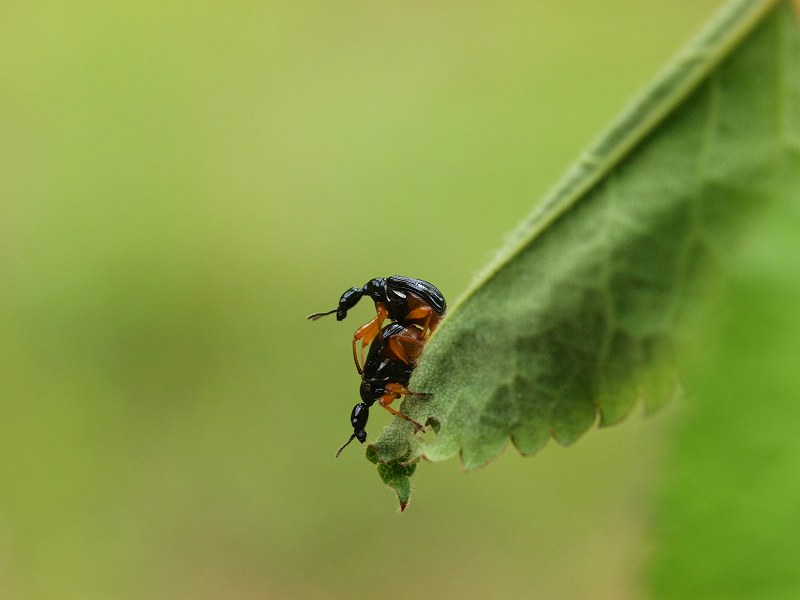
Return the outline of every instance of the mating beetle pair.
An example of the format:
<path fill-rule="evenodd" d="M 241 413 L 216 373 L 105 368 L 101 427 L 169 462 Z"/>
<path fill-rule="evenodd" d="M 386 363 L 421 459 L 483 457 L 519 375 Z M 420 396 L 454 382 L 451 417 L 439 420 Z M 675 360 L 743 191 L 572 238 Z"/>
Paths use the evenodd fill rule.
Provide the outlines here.
<path fill-rule="evenodd" d="M 391 407 L 392 401 L 405 395 L 429 396 L 425 393 L 410 391 L 407 386 L 414 368 L 427 339 L 439 323 L 446 310 L 446 302 L 440 291 L 429 282 L 401 276 L 374 278 L 361 287 L 353 287 L 343 293 L 336 308 L 331 311 L 309 315 L 308 319 L 315 320 L 323 316 L 335 313 L 338 321 L 345 319 L 348 311 L 354 307 L 363 296 L 368 296 L 375 302 L 376 316 L 357 330 L 352 341 L 353 357 L 358 371 L 362 378 L 360 393 L 362 401 L 352 409 L 351 422 L 354 432 L 337 453 L 336 457 L 354 438 L 364 444 L 367 434 L 365 429 L 369 414 L 369 408 L 376 402 L 393 414 L 412 423 L 416 430 L 423 430 L 422 425 Z M 370 345 L 366 360 L 362 359 L 366 345 Z M 393 322 L 382 328 L 387 318 Z M 358 347 L 361 341 L 360 362 Z"/>

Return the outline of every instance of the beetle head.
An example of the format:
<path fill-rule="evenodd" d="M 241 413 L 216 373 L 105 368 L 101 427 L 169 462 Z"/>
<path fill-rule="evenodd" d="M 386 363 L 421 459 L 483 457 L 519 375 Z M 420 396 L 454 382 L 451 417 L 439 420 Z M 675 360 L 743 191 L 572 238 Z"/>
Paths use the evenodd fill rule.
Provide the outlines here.
<path fill-rule="evenodd" d="M 363 288 L 353 287 L 344 292 L 340 298 L 336 314 L 337 321 L 340 321 L 346 318 L 348 310 L 352 309 L 358 302 L 364 294 Z"/>
<path fill-rule="evenodd" d="M 346 443 L 337 451 L 336 455 L 337 459 L 338 457 L 344 449 L 353 439 L 357 439 L 362 444 L 366 441 L 367 433 L 365 429 L 369 416 L 369 406 L 363 403 L 357 403 L 354 407 L 351 413 L 350 421 L 354 431 Z"/>
<path fill-rule="evenodd" d="M 379 277 L 371 280 L 364 285 L 363 291 L 376 302 L 386 300 L 386 278 Z"/>
<path fill-rule="evenodd" d="M 326 312 L 316 313 L 308 315 L 307 319 L 312 320 L 316 320 L 324 316 L 336 313 L 337 322 L 346 319 L 348 310 L 354 307 L 365 293 L 363 288 L 353 287 L 344 292 L 340 298 L 337 308 L 331 310 Z"/>

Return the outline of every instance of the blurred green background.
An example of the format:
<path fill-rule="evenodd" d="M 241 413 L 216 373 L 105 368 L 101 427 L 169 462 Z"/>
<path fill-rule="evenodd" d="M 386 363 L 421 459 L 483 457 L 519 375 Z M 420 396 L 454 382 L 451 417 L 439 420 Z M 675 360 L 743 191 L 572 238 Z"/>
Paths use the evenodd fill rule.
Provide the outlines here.
<path fill-rule="evenodd" d="M 357 446 L 332 459 L 346 437 L 358 382 L 349 351 L 351 333 L 373 310 L 364 302 L 345 323 L 304 321 L 306 313 L 333 308 L 342 290 L 374 277 L 400 273 L 432 280 L 452 303 L 495 248 L 595 134 L 721 4 L 720 0 L 525 2 L 147 2 L 123 4 L 77 2 L 0 3 L 0 395 L 0 596 L 12 598 L 406 598 L 620 598 L 646 596 L 645 569 L 656 497 L 667 476 L 669 434 L 682 406 L 590 434 L 568 450 L 552 444 L 533 460 L 509 451 L 488 468 L 464 475 L 456 462 L 422 465 L 413 479 L 416 493 L 404 515 Z M 390 415 L 375 414 L 372 439 Z"/>

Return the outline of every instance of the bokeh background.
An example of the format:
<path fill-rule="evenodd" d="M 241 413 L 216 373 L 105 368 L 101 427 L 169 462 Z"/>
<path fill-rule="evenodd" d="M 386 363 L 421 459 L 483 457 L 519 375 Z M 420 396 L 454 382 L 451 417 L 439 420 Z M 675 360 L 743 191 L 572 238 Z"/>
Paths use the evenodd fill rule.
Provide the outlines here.
<path fill-rule="evenodd" d="M 716 0 L 578 0 L 571 2 L 181 2 L 0 2 L 0 578 L 0 598 L 407 598 L 621 598 L 647 596 L 652 529 L 684 405 L 590 434 L 567 450 L 552 444 L 534 458 L 522 459 L 511 449 L 486 469 L 464 474 L 456 461 L 421 465 L 414 478 L 415 496 L 404 515 L 357 446 L 334 461 L 334 451 L 346 438 L 358 383 L 348 345 L 353 331 L 373 310 L 364 302 L 345 323 L 305 321 L 307 313 L 333 308 L 342 290 L 377 276 L 405 274 L 431 280 L 453 301 L 492 252 L 591 139 L 723 2 Z M 373 438 L 390 415 L 374 414 Z"/>

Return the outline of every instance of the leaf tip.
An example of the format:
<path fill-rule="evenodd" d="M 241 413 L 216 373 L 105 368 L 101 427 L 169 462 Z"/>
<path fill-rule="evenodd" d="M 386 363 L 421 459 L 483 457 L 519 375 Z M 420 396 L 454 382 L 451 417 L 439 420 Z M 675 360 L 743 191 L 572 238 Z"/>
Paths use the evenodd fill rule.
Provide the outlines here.
<path fill-rule="evenodd" d="M 383 482 L 391 488 L 396 493 L 399 505 L 400 512 L 404 512 L 409 503 L 411 494 L 411 484 L 410 479 L 417 467 L 417 463 L 415 460 L 408 463 L 404 463 L 399 460 L 394 462 L 386 463 L 382 462 L 374 449 L 374 445 L 367 448 L 367 458 L 372 462 L 377 464 L 378 473 Z M 406 455 L 405 459 L 410 458 Z"/>

